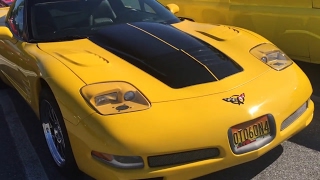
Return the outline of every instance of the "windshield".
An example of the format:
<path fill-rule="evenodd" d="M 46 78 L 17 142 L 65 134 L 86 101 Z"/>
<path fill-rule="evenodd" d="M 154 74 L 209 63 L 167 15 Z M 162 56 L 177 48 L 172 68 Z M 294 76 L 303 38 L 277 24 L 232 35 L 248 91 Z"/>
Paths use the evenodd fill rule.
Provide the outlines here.
<path fill-rule="evenodd" d="M 66 40 L 67 39 L 81 38 L 89 36 L 99 29 L 121 23 L 142 22 L 152 22 L 169 24 L 179 22 L 179 19 L 155 0 L 45 0 L 35 0 L 34 3 L 31 7 L 31 23 L 33 39 L 40 41 L 52 41 L 62 39 Z"/>

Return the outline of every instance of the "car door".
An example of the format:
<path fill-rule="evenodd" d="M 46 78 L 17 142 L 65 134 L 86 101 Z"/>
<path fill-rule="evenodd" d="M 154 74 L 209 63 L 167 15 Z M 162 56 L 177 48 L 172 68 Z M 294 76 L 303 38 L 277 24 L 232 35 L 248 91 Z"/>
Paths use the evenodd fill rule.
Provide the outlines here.
<path fill-rule="evenodd" d="M 12 39 L 8 40 L 0 40 L 0 54 L 1 52 L 0 58 L 1 70 L 5 77 L 10 81 L 13 86 L 17 87 L 19 83 L 18 81 L 17 83 L 18 75 L 18 58 L 17 58 L 19 53 L 18 52 L 16 46 L 18 41 L 15 35 Z M 8 23 L 5 25 L 8 25 L 11 31 L 15 34 L 17 34 L 17 32 L 16 28 L 12 26 L 13 24 L 14 18 L 8 18 Z M 4 19 L 1 20 L 5 21 Z"/>
<path fill-rule="evenodd" d="M 320 53 L 319 49 L 320 45 L 320 0 L 313 0 L 312 3 L 312 8 L 310 8 L 310 14 L 307 25 L 305 26 L 308 28 L 309 38 L 309 46 L 310 56 L 311 62 L 320 64 Z"/>
<path fill-rule="evenodd" d="M 10 13 L 9 11 L 7 24 L 10 30 L 13 34 L 13 40 L 0 40 L 1 46 L 0 50 L 1 52 L 1 65 L 4 66 L 2 72 L 5 76 L 11 83 L 28 102 L 30 99 L 30 83 L 28 78 L 29 74 L 35 74 L 29 72 L 22 68 L 28 60 L 28 57 L 24 50 L 27 43 L 22 39 L 25 34 L 24 29 L 24 0 L 17 0 L 13 5 L 15 6 Z"/>
<path fill-rule="evenodd" d="M 155 13 L 155 11 L 144 1 L 146 0 L 121 0 L 121 1 L 125 7 L 130 8 L 131 8 L 141 11 L 151 13 Z"/>
<path fill-rule="evenodd" d="M 309 43 L 308 41 L 309 35 L 306 31 L 308 19 L 310 14 L 311 2 L 310 0 L 230 0 L 229 20 L 228 24 L 230 24 L 251 30 L 265 37 L 286 52 L 290 57 L 306 61 L 310 61 L 309 47 Z"/>

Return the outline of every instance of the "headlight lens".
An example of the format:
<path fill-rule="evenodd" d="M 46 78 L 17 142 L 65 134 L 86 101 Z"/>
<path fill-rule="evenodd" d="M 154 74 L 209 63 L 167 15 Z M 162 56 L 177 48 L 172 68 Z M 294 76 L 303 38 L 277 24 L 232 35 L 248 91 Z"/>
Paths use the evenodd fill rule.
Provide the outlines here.
<path fill-rule="evenodd" d="M 124 82 L 103 82 L 105 83 L 100 83 L 84 86 L 81 90 L 82 95 L 91 106 L 101 114 L 105 115 L 114 114 L 137 111 L 146 109 L 150 108 L 151 105 L 147 99 L 132 85 L 128 83 Z"/>
<path fill-rule="evenodd" d="M 250 52 L 251 54 L 260 60 L 274 69 L 279 71 L 291 65 L 293 62 L 287 55 L 278 48 L 275 46 L 271 44 L 261 44 L 251 49 Z"/>

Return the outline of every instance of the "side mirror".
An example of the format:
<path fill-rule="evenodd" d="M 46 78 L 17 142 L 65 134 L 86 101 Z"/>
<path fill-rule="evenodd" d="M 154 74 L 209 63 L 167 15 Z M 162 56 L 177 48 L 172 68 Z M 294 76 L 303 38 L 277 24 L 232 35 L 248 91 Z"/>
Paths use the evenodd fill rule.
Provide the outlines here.
<path fill-rule="evenodd" d="M 9 29 L 9 28 L 4 26 L 0 26 L 0 39 L 4 39 L 11 40 L 13 38 L 13 34 L 12 33 Z"/>
<path fill-rule="evenodd" d="M 175 4 L 168 4 L 167 3 L 166 8 L 174 14 L 178 13 L 179 11 L 179 6 Z"/>

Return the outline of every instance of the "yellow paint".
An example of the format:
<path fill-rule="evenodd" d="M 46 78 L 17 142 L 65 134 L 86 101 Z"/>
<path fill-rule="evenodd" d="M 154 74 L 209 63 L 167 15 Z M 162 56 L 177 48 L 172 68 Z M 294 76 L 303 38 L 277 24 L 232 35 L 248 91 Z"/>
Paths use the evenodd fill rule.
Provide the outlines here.
<path fill-rule="evenodd" d="M 37 44 L 22 42 L 13 43 L 9 40 L 1 39 L 0 76 L 12 84 L 27 101 L 35 112 L 39 115 L 39 96 L 44 82 L 49 86 L 56 98 L 64 118 L 75 157 L 79 168 L 87 174 L 97 179 L 142 179 L 156 177 L 163 177 L 167 180 L 180 179 L 190 179 L 255 159 L 269 151 L 307 126 L 312 120 L 314 108 L 313 102 L 309 99 L 312 93 L 312 87 L 307 77 L 295 63 L 280 71 L 276 71 L 249 53 L 252 48 L 264 43 L 271 43 L 263 37 L 250 31 L 230 26 L 219 26 L 185 21 L 172 25 L 182 31 L 200 39 L 215 47 L 235 61 L 242 67 L 243 71 L 215 82 L 196 85 L 179 89 L 172 89 L 155 78 L 122 59 L 86 39 L 62 42 L 41 43 Z M 124 87 L 125 90 L 138 90 L 150 104 L 144 110 L 108 115 L 102 115 L 87 102 L 93 102 L 91 97 L 88 101 L 81 95 L 81 89 L 90 85 L 103 82 L 126 82 L 133 85 Z M 273 141 L 261 148 L 244 154 L 236 155 L 231 151 L 227 133 L 230 127 L 248 121 L 267 114 L 272 114 L 276 122 L 276 136 Z M 218 148 L 221 152 L 217 158 L 190 163 L 156 168 L 149 168 L 147 160 L 149 156 L 176 153 L 207 148 Z M 143 169 L 125 170 L 114 168 L 93 159 L 90 154 L 92 150 L 115 155 L 134 156 L 142 156 L 145 166 Z M 293 113 L 304 103 L 309 100 L 309 107 L 297 120 L 284 130 L 280 131 L 281 123 Z M 113 83 L 111 88 L 107 83 L 102 86 L 90 86 L 85 96 L 91 96 L 119 87 L 119 83 Z M 224 101 L 223 99 L 242 93 L 246 93 L 244 104 L 239 105 Z M 4 27 L 0 27 L 0 37 L 11 38 L 10 34 Z M 211 37 L 218 37 L 223 40 L 218 41 Z"/>
<path fill-rule="evenodd" d="M 158 1 L 164 4 L 175 3 L 181 8 L 177 16 L 192 18 L 196 21 L 217 24 L 226 24 L 245 28 L 262 35 L 282 49 L 285 52 L 293 59 L 314 63 L 320 63 L 320 52 L 318 48 L 320 44 L 320 0 L 228 0 L 160 0 Z"/>

